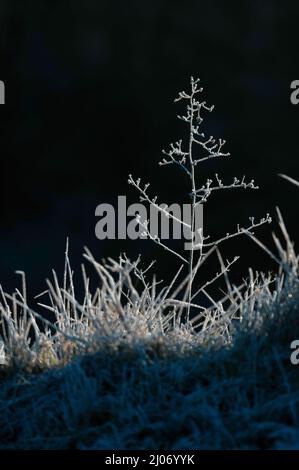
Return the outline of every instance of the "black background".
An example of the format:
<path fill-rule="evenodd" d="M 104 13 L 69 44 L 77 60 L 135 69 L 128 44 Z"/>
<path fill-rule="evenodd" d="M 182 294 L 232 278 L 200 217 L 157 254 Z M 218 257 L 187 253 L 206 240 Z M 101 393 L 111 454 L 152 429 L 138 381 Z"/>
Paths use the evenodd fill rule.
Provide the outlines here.
<path fill-rule="evenodd" d="M 70 237 L 71 258 L 75 271 L 79 270 L 84 245 L 89 246 L 97 258 L 116 256 L 124 250 L 134 259 L 141 252 L 146 260 L 158 258 L 157 270 L 164 279 L 170 277 L 177 262 L 149 241 L 98 241 L 94 235 L 96 205 L 104 202 L 116 204 L 118 195 L 128 195 L 128 202 L 138 201 L 138 194 L 126 183 L 129 172 L 151 182 L 153 195 L 159 194 L 161 202 L 188 202 L 185 177 L 174 168 L 157 166 L 162 150 L 171 142 L 187 136 L 187 129 L 175 116 L 184 110 L 172 101 L 180 90 L 188 89 L 190 74 L 201 78 L 204 97 L 216 110 L 206 116 L 204 131 L 227 140 L 226 149 L 232 154 L 229 159 L 211 161 L 198 169 L 202 183 L 217 172 L 227 181 L 245 174 L 250 181 L 253 177 L 260 187 L 259 191 L 232 191 L 215 195 L 205 209 L 205 231 L 213 238 L 235 228 L 237 224 L 247 225 L 249 216 L 263 217 L 268 211 L 274 218 L 273 224 L 264 226 L 257 233 L 268 245 L 272 230 L 277 230 L 275 208 L 279 204 L 294 242 L 298 242 L 299 189 L 279 178 L 276 173 L 285 173 L 299 180 L 298 147 L 297 134 L 299 107 L 290 103 L 290 83 L 298 77 L 298 27 L 299 9 L 297 1 L 218 1 L 136 0 L 128 1 L 88 0 L 32 1 L 0 0 L 0 78 L 6 84 L 6 105 L 0 106 L 1 184 L 0 260 L 0 281 L 6 290 L 12 290 L 19 282 L 13 271 L 20 268 L 27 272 L 30 294 L 36 294 L 44 289 L 44 279 L 51 274 L 51 268 L 62 270 L 66 237 Z M 267 257 L 248 238 L 223 244 L 223 257 L 242 256 L 231 275 L 237 283 L 249 267 L 266 270 L 275 268 Z"/>

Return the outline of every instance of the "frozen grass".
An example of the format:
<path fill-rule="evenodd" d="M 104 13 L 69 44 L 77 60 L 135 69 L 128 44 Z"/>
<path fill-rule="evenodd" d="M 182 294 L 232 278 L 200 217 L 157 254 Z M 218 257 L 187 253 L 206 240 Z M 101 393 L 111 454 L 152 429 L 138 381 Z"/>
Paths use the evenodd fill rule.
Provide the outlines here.
<path fill-rule="evenodd" d="M 152 265 L 144 267 L 141 259 L 132 262 L 124 255 L 117 260 L 96 261 L 87 248 L 84 255 L 89 267 L 82 266 L 83 300 L 76 295 L 67 246 L 63 279 L 59 280 L 54 270 L 52 281 L 47 281 L 47 290 L 38 296 L 39 312 L 34 311 L 27 302 L 25 273 L 21 272 L 22 286 L 11 295 L 0 290 L 0 449 L 228 449 L 299 448 L 299 374 L 290 361 L 290 343 L 299 337 L 298 314 L 299 294 L 297 257 L 279 211 L 278 218 L 282 240 L 273 235 L 277 253 L 273 253 L 255 237 L 253 230 L 271 220 L 269 216 L 251 224 L 212 242 L 205 243 L 206 238 L 200 233 L 199 251 L 193 240 L 196 229 L 193 219 L 189 227 L 192 243 L 189 260 L 170 250 L 184 263 L 167 286 L 162 283 L 151 273 Z M 202 110 L 213 110 L 193 97 L 202 90 L 197 88 L 198 81 L 191 80 L 191 93 L 181 92 L 177 101 L 187 100 L 186 115 L 181 117 L 189 126 L 189 151 L 183 150 L 181 141 L 172 145 L 160 165 L 177 164 L 190 177 L 193 214 L 197 204 L 206 202 L 212 192 L 224 189 L 256 188 L 253 182 L 246 183 L 235 178 L 232 184 L 224 185 L 217 175 L 214 187 L 210 179 L 201 187 L 196 186 L 195 171 L 197 164 L 211 158 L 229 156 L 221 152 L 225 141 L 205 137 L 199 130 Z M 237 258 L 225 262 L 218 247 L 224 240 L 245 234 L 253 240 L 277 262 L 277 275 L 250 272 L 242 285 L 232 285 L 227 274 Z M 199 286 L 197 275 L 210 256 L 217 256 L 220 270 Z M 156 198 L 151 199 L 147 192 L 147 186 L 129 176 L 129 182 L 139 190 L 142 200 L 155 205 Z M 211 288 L 220 278 L 226 287 L 221 299 L 212 295 Z M 209 155 L 199 159 L 193 153 L 193 143 L 202 148 Z M 98 277 L 97 287 L 92 290 L 88 272 L 91 267 Z M 53 318 L 46 321 L 42 308 Z M 167 250 L 157 237 L 153 240 Z"/>
<path fill-rule="evenodd" d="M 298 408 L 299 402 L 299 373 L 289 360 L 291 341 L 299 336 L 298 319 L 299 292 L 298 279 L 298 260 L 280 217 L 280 226 L 285 239 L 283 244 L 275 237 L 278 254 L 270 254 L 280 263 L 276 278 L 260 275 L 256 278 L 251 271 L 245 285 L 237 287 L 229 284 L 227 297 L 198 314 L 198 318 L 188 323 L 176 318 L 181 306 L 175 282 L 169 287 L 159 289 L 155 280 L 148 282 L 138 265 L 123 258 L 118 262 L 110 261 L 107 265 L 97 263 L 88 251 L 84 254 L 100 276 L 100 285 L 94 293 L 90 294 L 89 281 L 84 270 L 85 299 L 80 305 L 75 299 L 71 270 L 67 255 L 65 275 L 60 288 L 56 275 L 47 290 L 50 301 L 46 306 L 55 314 L 54 330 L 46 323 L 38 325 L 40 316 L 27 306 L 24 283 L 23 292 L 10 296 L 3 293 L 2 310 L 3 346 L 0 394 L 0 449 L 224 449 L 299 448 Z M 136 275 L 141 286 L 139 291 L 133 286 Z"/>

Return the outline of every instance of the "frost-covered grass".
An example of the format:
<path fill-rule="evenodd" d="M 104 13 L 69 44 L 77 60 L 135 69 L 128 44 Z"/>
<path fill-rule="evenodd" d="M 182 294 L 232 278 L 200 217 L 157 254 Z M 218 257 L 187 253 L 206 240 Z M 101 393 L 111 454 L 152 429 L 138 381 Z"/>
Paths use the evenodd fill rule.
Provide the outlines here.
<path fill-rule="evenodd" d="M 198 80 L 191 79 L 191 92 L 181 92 L 177 101 L 187 100 L 186 114 L 180 118 L 189 125 L 189 141 L 185 151 L 181 140 L 171 145 L 160 165 L 176 164 L 190 178 L 192 203 L 191 225 L 187 224 L 192 236 L 190 255 L 188 259 L 164 245 L 156 235 L 149 237 L 161 247 L 184 262 L 167 285 L 161 282 L 153 271 L 153 263 L 145 267 L 141 259 L 132 262 L 124 254 L 117 260 L 97 261 L 87 248 L 84 254 L 88 267 L 82 266 L 83 298 L 77 295 L 67 246 L 63 279 L 59 279 L 54 270 L 52 281 L 47 280 L 47 289 L 38 298 L 38 312 L 28 305 L 25 274 L 21 271 L 22 287 L 11 295 L 0 290 L 0 449 L 144 449 L 148 450 L 197 449 L 230 449 L 299 448 L 298 412 L 299 408 L 299 371 L 290 361 L 290 343 L 299 337 L 298 311 L 299 299 L 298 269 L 299 261 L 279 211 L 278 218 L 282 239 L 274 235 L 276 254 L 272 252 L 255 237 L 254 229 L 270 221 L 269 215 L 257 222 L 251 216 L 248 228 L 237 226 L 236 230 L 211 243 L 195 225 L 194 214 L 198 203 L 204 204 L 216 190 L 258 189 L 254 183 L 235 178 L 231 184 L 223 184 L 217 173 L 215 183 L 209 178 L 205 185 L 197 186 L 194 173 L 198 165 L 208 159 L 229 156 L 221 150 L 226 141 L 207 137 L 198 129 L 202 121 L 201 112 L 213 110 L 194 96 L 203 91 L 197 87 Z M 277 274 L 254 273 L 249 269 L 248 278 L 240 285 L 233 285 L 229 278 L 229 269 L 238 259 L 223 261 L 219 247 L 225 240 L 244 234 L 251 238 L 277 262 Z M 220 271 L 203 280 L 198 274 L 210 256 L 217 256 Z M 157 206 L 156 197 L 152 198 L 147 191 L 149 186 L 130 176 L 128 181 L 140 192 L 141 200 Z M 216 299 L 210 288 L 221 278 L 224 283 L 218 291 L 223 296 Z M 89 276 L 90 266 L 98 279 L 96 288 L 92 288 Z M 200 147 L 208 155 L 198 158 L 192 146 Z M 143 230 L 147 231 L 147 221 L 140 221 Z M 198 236 L 195 244 L 193 237 L 197 231 Z M 162 209 L 170 219 L 172 214 Z M 45 319 L 43 308 L 50 317 Z"/>
<path fill-rule="evenodd" d="M 85 298 L 82 303 L 77 302 L 72 280 L 72 273 L 67 255 L 65 275 L 61 287 L 54 272 L 54 283 L 48 283 L 48 307 L 55 314 L 54 329 L 47 323 L 39 323 L 39 314 L 32 311 L 26 303 L 25 282 L 22 291 L 11 296 L 4 294 L 2 303 L 3 353 L 0 392 L 0 449 L 228 449 L 299 448 L 298 412 L 299 408 L 299 371 L 290 362 L 290 342 L 299 337 L 298 310 L 299 301 L 298 260 L 281 219 L 281 228 L 286 238 L 284 244 L 275 239 L 279 255 L 272 255 L 280 262 L 277 277 L 260 275 L 256 278 L 251 271 L 245 285 L 237 287 L 230 284 L 227 297 L 198 314 L 189 324 L 180 315 L 179 289 L 185 282 L 175 280 L 168 288 L 159 287 L 155 280 L 147 281 L 138 264 L 123 258 L 118 262 L 110 261 L 107 265 L 97 263 L 89 252 L 84 255 L 97 271 L 100 279 L 99 287 L 91 294 L 87 276 L 84 269 Z M 135 286 L 136 275 L 139 281 L 139 290 Z"/>

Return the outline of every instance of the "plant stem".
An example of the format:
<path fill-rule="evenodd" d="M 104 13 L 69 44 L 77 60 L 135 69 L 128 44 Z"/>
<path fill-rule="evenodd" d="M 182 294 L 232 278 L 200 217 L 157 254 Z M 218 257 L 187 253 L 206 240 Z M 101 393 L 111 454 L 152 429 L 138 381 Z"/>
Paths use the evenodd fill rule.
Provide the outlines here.
<path fill-rule="evenodd" d="M 193 146 L 193 124 L 194 112 L 193 101 L 195 86 L 192 79 L 191 81 L 192 91 L 190 98 L 190 125 L 189 148 L 189 153 L 188 151 L 191 173 L 190 177 L 192 189 L 192 197 L 191 220 L 191 247 L 189 259 L 189 272 L 188 295 L 187 323 L 190 319 L 190 306 L 192 298 L 193 271 L 194 253 L 194 244 L 193 240 L 195 219 L 196 192 L 195 177 L 195 168 L 193 160 L 193 156 L 192 152 Z"/>

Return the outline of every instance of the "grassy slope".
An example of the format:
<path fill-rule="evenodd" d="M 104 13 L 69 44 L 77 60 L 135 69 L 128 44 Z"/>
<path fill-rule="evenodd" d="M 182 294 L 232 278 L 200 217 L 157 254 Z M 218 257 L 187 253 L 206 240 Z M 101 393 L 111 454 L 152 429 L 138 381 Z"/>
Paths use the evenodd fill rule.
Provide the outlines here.
<path fill-rule="evenodd" d="M 2 371 L 0 391 L 0 448 L 67 449 L 224 449 L 299 448 L 298 408 L 299 398 L 299 368 L 290 364 L 290 342 L 299 336 L 298 310 L 299 300 L 298 284 L 294 280 L 286 284 L 278 301 L 264 302 L 247 321 L 243 321 L 235 332 L 232 344 L 209 349 L 195 344 L 187 347 L 183 340 L 174 334 L 138 339 L 134 341 L 103 342 L 103 347 L 97 353 L 81 356 L 61 369 L 51 369 L 39 374 L 30 374 Z"/>

